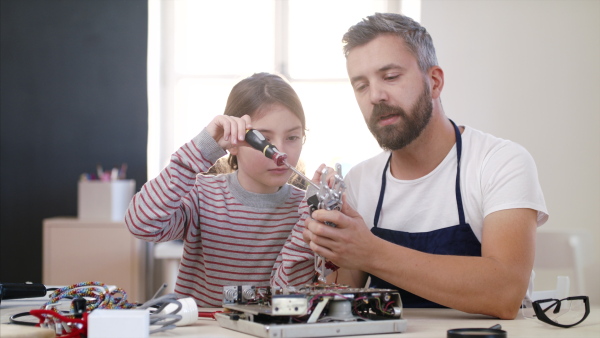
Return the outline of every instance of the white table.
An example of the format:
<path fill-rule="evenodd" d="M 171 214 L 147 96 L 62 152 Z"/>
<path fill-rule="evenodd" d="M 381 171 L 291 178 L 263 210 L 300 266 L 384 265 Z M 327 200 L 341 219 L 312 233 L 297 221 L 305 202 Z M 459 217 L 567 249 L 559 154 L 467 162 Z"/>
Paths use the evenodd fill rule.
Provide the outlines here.
<path fill-rule="evenodd" d="M 521 316 L 514 320 L 501 320 L 481 315 L 473 315 L 451 309 L 404 309 L 404 317 L 407 321 L 408 327 L 407 332 L 395 334 L 351 336 L 358 338 L 368 338 L 382 337 L 386 338 L 435 337 L 446 337 L 447 330 L 457 328 L 488 328 L 499 323 L 506 332 L 508 337 L 541 337 L 545 338 L 556 337 L 592 337 L 596 338 L 600 337 L 600 306 L 595 306 L 586 320 L 577 326 L 567 329 L 551 326 L 538 320 L 521 318 Z M 214 320 L 204 319 L 199 319 L 195 326 L 181 327 L 171 332 L 167 331 L 159 334 L 152 335 L 151 337 L 215 337 L 248 338 L 252 336 L 220 327 Z"/>
<path fill-rule="evenodd" d="M 545 338 L 556 337 L 600 337 L 600 306 L 592 306 L 591 313 L 585 321 L 577 326 L 567 329 L 551 326 L 538 320 L 521 318 L 521 315 L 514 320 L 501 320 L 481 315 L 473 315 L 450 309 L 404 309 L 404 317 L 408 323 L 408 328 L 406 332 L 397 334 L 375 335 L 351 336 L 357 338 L 375 337 L 396 338 L 425 337 L 446 337 L 447 330 L 457 328 L 487 328 L 499 323 L 503 330 L 507 331 L 508 337 L 541 337 Z M 231 338 L 251 338 L 252 336 L 220 327 L 215 320 L 201 318 L 193 325 L 174 329 L 151 335 L 150 338 L 167 337 L 182 337 Z M 1 324 L 7 324 L 11 315 L 39 307 L 44 302 L 37 299 L 3 301 L 0 306 Z M 217 309 L 203 309 L 203 311 L 219 310 Z"/>

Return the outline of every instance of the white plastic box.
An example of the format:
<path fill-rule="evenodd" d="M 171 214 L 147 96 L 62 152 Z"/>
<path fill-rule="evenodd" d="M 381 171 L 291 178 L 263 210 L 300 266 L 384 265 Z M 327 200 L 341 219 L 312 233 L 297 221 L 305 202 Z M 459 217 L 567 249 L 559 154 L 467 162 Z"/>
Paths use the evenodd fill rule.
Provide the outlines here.
<path fill-rule="evenodd" d="M 145 338 L 149 337 L 150 325 L 150 314 L 148 309 L 96 309 L 88 315 L 88 323 L 87 338 Z"/>
<path fill-rule="evenodd" d="M 135 180 L 128 179 L 126 180 L 115 180 L 107 182 L 99 181 L 79 181 L 78 186 L 78 218 L 81 220 L 89 220 L 122 222 L 129 204 L 135 192 Z"/>

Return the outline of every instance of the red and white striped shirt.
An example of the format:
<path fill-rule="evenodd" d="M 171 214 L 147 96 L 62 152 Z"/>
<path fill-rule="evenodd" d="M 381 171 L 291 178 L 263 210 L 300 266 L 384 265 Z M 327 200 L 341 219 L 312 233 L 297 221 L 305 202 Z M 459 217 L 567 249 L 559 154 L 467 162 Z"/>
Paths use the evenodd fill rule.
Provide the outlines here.
<path fill-rule="evenodd" d="M 135 237 L 154 243 L 183 239 L 184 250 L 174 291 L 182 296 L 194 298 L 200 307 L 221 307 L 223 298 L 223 285 L 253 285 L 259 287 L 269 286 L 302 285 L 310 282 L 314 274 L 313 253 L 302 241 L 302 232 L 308 212 L 304 191 L 291 185 L 287 184 L 274 194 L 255 194 L 243 189 L 237 179 L 237 172 L 213 176 L 200 174 L 207 171 L 225 152 L 205 130 L 174 153 L 168 166 L 154 179 L 147 182 L 131 201 L 125 219 L 128 228 Z"/>

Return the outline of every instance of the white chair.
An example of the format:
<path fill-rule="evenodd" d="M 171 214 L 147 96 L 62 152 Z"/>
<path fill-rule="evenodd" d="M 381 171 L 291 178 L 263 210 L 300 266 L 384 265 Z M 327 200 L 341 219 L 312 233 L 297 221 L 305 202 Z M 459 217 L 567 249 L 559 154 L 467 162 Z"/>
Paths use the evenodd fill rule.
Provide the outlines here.
<path fill-rule="evenodd" d="M 585 295 L 583 267 L 583 241 L 580 234 L 571 232 L 557 231 L 548 231 L 546 230 L 537 232 L 536 241 L 536 254 L 533 268 L 536 274 L 536 278 L 543 277 L 542 272 L 547 271 L 554 276 L 559 276 L 557 280 L 556 289 L 546 291 L 536 291 L 534 282 L 534 292 L 532 296 L 533 300 L 544 298 L 556 298 L 561 299 L 569 296 L 570 286 L 572 280 L 576 295 Z M 549 297 L 544 296 L 554 292 L 554 295 Z"/>
<path fill-rule="evenodd" d="M 164 294 L 174 292 L 175 285 L 179 270 L 179 266 L 183 251 L 183 243 L 180 241 L 170 241 L 168 242 L 162 242 L 154 245 L 154 257 L 155 261 L 160 261 L 162 265 L 161 267 L 162 273 L 160 283 L 165 283 L 168 285 L 164 291 Z"/>
<path fill-rule="evenodd" d="M 542 299 L 563 299 L 569 297 L 570 281 L 568 276 L 557 276 L 556 289 L 551 290 L 535 291 L 532 292 L 531 300 L 536 301 Z"/>

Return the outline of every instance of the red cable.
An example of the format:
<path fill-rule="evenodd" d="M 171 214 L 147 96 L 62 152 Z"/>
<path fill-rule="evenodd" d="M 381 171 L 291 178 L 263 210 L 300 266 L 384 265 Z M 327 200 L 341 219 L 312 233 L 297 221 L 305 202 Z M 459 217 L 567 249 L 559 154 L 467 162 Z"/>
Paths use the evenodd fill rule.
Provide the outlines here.
<path fill-rule="evenodd" d="M 66 324 L 72 324 L 68 327 L 72 330 L 70 333 L 66 333 L 56 337 L 65 338 L 78 338 L 87 334 L 87 318 L 88 312 L 84 313 L 82 319 L 66 317 L 53 310 L 39 309 L 30 309 L 30 314 L 36 317 L 40 320 L 39 324 L 36 326 L 41 326 L 45 321 L 49 319 L 48 317 L 56 317 L 62 322 Z M 80 324 L 79 328 L 73 324 Z"/>
<path fill-rule="evenodd" d="M 217 313 L 221 313 L 223 311 L 216 311 L 212 312 L 198 312 L 198 317 L 201 318 L 208 318 L 215 319 L 214 315 Z"/>

